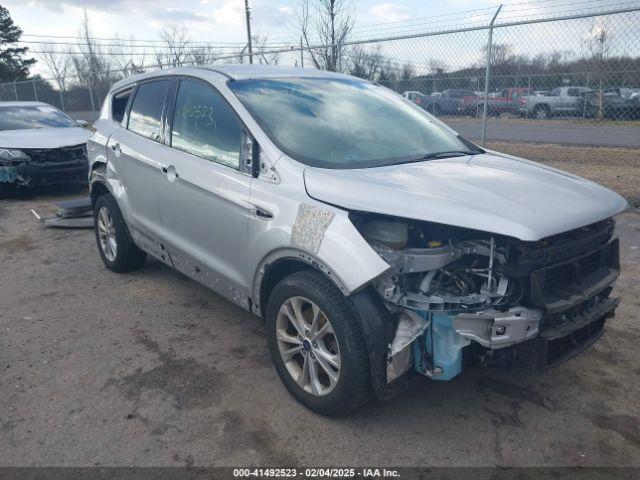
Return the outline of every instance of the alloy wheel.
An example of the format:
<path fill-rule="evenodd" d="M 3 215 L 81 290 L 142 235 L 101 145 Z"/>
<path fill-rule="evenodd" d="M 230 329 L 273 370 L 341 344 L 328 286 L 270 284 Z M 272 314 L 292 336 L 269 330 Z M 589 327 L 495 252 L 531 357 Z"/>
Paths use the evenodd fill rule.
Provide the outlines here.
<path fill-rule="evenodd" d="M 316 396 L 323 396 L 329 394 L 336 387 L 340 375 L 341 359 L 337 338 L 329 319 L 315 303 L 303 297 L 295 296 L 287 299 L 280 307 L 276 321 L 276 335 L 279 352 L 286 369 L 298 386 L 310 394 Z"/>
<path fill-rule="evenodd" d="M 115 226 L 111 214 L 107 208 L 103 206 L 99 210 L 97 218 L 97 226 L 100 246 L 106 258 L 111 262 L 115 260 L 117 253 L 117 244 Z"/>

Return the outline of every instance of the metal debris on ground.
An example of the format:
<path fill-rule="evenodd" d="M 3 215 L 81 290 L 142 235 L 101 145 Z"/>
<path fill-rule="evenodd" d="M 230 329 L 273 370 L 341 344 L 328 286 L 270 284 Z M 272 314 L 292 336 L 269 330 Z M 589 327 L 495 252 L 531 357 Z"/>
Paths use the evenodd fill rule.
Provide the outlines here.
<path fill-rule="evenodd" d="M 83 198 L 58 202 L 54 204 L 59 208 L 55 217 L 42 218 L 35 210 L 31 210 L 35 217 L 43 223 L 45 227 L 58 228 L 94 228 L 94 222 L 90 197 Z"/>

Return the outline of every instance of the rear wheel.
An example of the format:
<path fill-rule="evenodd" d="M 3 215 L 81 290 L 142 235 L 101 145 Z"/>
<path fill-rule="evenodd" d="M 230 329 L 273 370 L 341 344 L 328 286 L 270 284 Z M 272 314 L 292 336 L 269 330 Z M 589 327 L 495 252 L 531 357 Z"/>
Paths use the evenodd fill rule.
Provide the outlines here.
<path fill-rule="evenodd" d="M 277 371 L 286 388 L 304 406 L 322 415 L 333 416 L 343 415 L 363 404 L 367 397 L 369 384 L 369 367 L 367 350 L 358 321 L 342 293 L 326 278 L 316 271 L 301 271 L 286 277 L 274 289 L 269 300 L 266 313 L 267 334 L 270 353 Z"/>
<path fill-rule="evenodd" d="M 146 253 L 139 249 L 132 241 L 124 219 L 115 199 L 111 194 L 105 194 L 96 201 L 94 209 L 95 235 L 100 255 L 106 267 L 114 272 L 123 273 L 141 268 L 146 259 Z"/>

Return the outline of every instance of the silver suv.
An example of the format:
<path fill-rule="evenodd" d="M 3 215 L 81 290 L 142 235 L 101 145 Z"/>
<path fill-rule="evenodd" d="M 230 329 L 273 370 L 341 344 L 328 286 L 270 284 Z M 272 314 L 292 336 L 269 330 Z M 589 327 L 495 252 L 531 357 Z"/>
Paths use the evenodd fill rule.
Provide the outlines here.
<path fill-rule="evenodd" d="M 148 255 L 180 271 L 264 319 L 271 357 L 286 388 L 305 406 L 324 415 L 341 415 L 361 405 L 371 393 L 386 399 L 411 386 L 418 379 L 449 380 L 460 373 L 469 360 L 486 364 L 519 361 L 542 368 L 561 362 L 597 340 L 619 301 L 609 294 L 619 273 L 618 246 L 612 217 L 626 208 L 625 199 L 594 183 L 536 163 L 479 148 L 400 95 L 364 80 L 334 73 L 277 67 L 220 65 L 150 73 L 120 81 L 109 92 L 89 143 L 91 191 L 99 252 L 108 269 L 121 273 L 142 267 Z"/>

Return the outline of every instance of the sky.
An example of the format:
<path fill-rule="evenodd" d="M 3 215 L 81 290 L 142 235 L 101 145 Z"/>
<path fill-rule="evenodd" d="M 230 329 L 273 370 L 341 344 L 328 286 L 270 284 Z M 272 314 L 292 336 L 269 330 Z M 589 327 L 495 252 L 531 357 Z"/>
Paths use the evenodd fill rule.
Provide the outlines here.
<path fill-rule="evenodd" d="M 37 35 L 77 36 L 85 9 L 87 11 L 93 36 L 157 40 L 162 29 L 176 25 L 187 29 L 191 41 L 225 43 L 246 42 L 244 0 L 0 0 L 10 13 L 15 23 L 23 29 L 25 41 L 40 41 Z M 406 32 L 450 27 L 477 22 L 487 22 L 499 3 L 505 3 L 500 19 L 522 19 L 547 13 L 570 14 L 579 9 L 596 8 L 619 8 L 626 5 L 640 6 L 640 0 L 630 0 L 622 5 L 623 0 L 502 0 L 369 0 L 353 0 L 355 22 L 354 37 L 391 36 Z M 276 43 L 294 43 L 297 37 L 295 15 L 299 0 L 250 0 L 252 11 L 252 32 Z M 553 31 L 553 26 L 546 26 L 538 33 L 545 41 L 544 49 L 563 46 L 553 34 L 563 34 L 564 25 Z M 536 47 L 531 45 L 531 37 L 512 40 L 535 55 Z M 477 41 L 464 37 L 456 48 L 465 49 L 464 42 L 473 41 L 474 56 L 479 52 Z M 572 45 L 581 42 L 586 34 L 583 30 L 594 26 L 585 26 L 575 37 Z M 411 58 L 413 46 L 409 42 L 402 47 L 406 58 Z M 437 53 L 434 49 L 446 50 L 445 46 L 431 46 L 432 57 Z M 38 50 L 38 44 L 24 44 L 34 51 Z M 401 51 L 396 49 L 392 55 L 403 58 Z M 421 48 L 417 41 L 414 48 Z M 446 58 L 451 53 L 442 53 Z M 451 41 L 443 37 L 442 42 Z"/>

